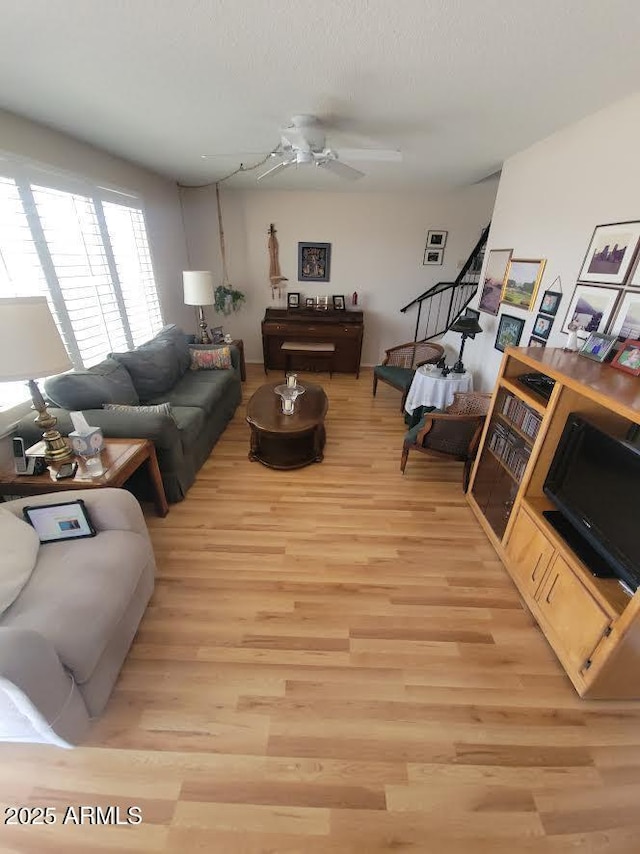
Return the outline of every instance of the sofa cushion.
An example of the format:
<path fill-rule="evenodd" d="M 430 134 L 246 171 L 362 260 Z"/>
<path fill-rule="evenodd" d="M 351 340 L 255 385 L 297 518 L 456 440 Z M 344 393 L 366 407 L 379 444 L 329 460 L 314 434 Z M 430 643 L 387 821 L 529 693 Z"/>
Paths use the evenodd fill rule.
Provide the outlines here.
<path fill-rule="evenodd" d="M 227 371 L 201 371 L 195 372 L 189 371 L 179 379 L 175 386 L 167 393 L 149 401 L 153 403 L 168 400 L 171 404 L 174 416 L 176 407 L 198 407 L 207 413 L 211 413 L 219 401 L 227 394 L 231 394 L 235 376 L 234 370 Z"/>
<path fill-rule="evenodd" d="M 192 371 L 207 370 L 229 370 L 232 366 L 231 359 L 231 355 L 229 347 L 214 347 L 206 349 L 207 348 L 190 348 L 190 368 Z"/>
<path fill-rule="evenodd" d="M 187 334 L 174 324 L 169 324 L 162 329 L 153 340 L 170 340 L 174 345 L 179 366 L 179 372 L 181 376 L 189 368 L 190 360 L 189 348 L 193 336 Z"/>
<path fill-rule="evenodd" d="M 130 375 L 122 364 L 114 359 L 108 358 L 89 369 L 74 371 L 45 379 L 44 388 L 47 397 L 57 406 L 71 411 L 101 408 L 104 403 L 138 404 L 139 399 Z"/>
<path fill-rule="evenodd" d="M 181 406 L 172 408 L 172 414 L 180 433 L 180 438 L 183 450 L 187 452 L 198 442 L 201 433 L 203 432 L 205 419 L 205 413 L 202 409 L 195 407 L 184 407 Z"/>
<path fill-rule="evenodd" d="M 40 540 L 34 528 L 25 521 L 15 516 L 11 511 L 0 508 L 0 542 L 3 546 L 0 550 L 0 615 L 13 603 L 30 577 L 35 566 L 40 545 Z"/>
<path fill-rule="evenodd" d="M 2 625 L 35 630 L 46 637 L 54 647 L 64 665 L 72 672 L 76 682 L 82 684 L 90 678 L 107 644 L 111 641 L 149 559 L 149 547 L 146 539 L 134 532 L 121 530 L 100 531 L 95 538 L 47 544 L 40 547 L 36 566 L 21 593 L 3 617 Z"/>
<path fill-rule="evenodd" d="M 111 357 L 121 363 L 127 370 L 131 376 L 135 389 L 143 403 L 147 403 L 154 396 L 162 394 L 172 387 L 178 379 L 180 374 L 178 356 L 173 342 L 169 340 L 155 339 L 131 351 L 110 354 Z"/>

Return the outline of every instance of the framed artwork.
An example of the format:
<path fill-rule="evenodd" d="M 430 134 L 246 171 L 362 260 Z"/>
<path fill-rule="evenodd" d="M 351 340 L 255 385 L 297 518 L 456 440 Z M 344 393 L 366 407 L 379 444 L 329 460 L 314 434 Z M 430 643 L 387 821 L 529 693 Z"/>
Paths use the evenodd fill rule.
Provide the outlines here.
<path fill-rule="evenodd" d="M 632 275 L 629 282 L 629 287 L 640 288 L 640 256 L 638 262 Z"/>
<path fill-rule="evenodd" d="M 577 284 L 568 309 L 561 332 L 569 334 L 569 323 L 574 323 L 578 327 L 587 332 L 602 332 L 606 328 L 619 295 L 620 291 L 614 288 L 592 286 L 581 284 Z"/>
<path fill-rule="evenodd" d="M 518 346 L 520 340 L 526 319 L 504 314 L 500 318 L 494 346 L 503 353 L 508 346 Z"/>
<path fill-rule="evenodd" d="M 478 307 L 480 311 L 497 316 L 506 273 L 511 259 L 513 249 L 494 249 L 489 251 L 480 300 Z"/>
<path fill-rule="evenodd" d="M 613 367 L 631 374 L 634 376 L 640 376 L 640 340 L 627 339 L 623 344 L 612 363 Z"/>
<path fill-rule="evenodd" d="M 546 263 L 546 259 L 511 259 L 504 281 L 501 297 L 501 302 L 523 309 L 529 310 L 534 303 Z"/>
<path fill-rule="evenodd" d="M 544 340 L 537 338 L 532 335 L 530 337 L 528 347 L 535 347 L 542 348 L 546 347 L 546 340 Z"/>
<path fill-rule="evenodd" d="M 320 243 L 298 242 L 298 281 L 330 282 L 330 267 L 331 247 L 331 243 Z"/>
<path fill-rule="evenodd" d="M 616 337 L 612 335 L 607 335 L 597 332 L 591 332 L 579 352 L 582 355 L 595 361 L 603 363 L 616 341 Z"/>
<path fill-rule="evenodd" d="M 441 249 L 430 249 L 427 247 L 424 252 L 423 265 L 442 265 L 443 261 L 443 257 L 444 251 Z"/>
<path fill-rule="evenodd" d="M 539 312 L 555 318 L 562 298 L 562 293 L 548 290 L 544 294 L 539 307 Z"/>
<path fill-rule="evenodd" d="M 333 309 L 342 311 L 346 310 L 345 298 L 344 295 L 333 295 L 332 299 Z"/>
<path fill-rule="evenodd" d="M 323 295 L 317 297 L 316 302 L 316 309 L 327 310 L 328 308 L 328 296 Z"/>
<path fill-rule="evenodd" d="M 640 292 L 635 292 L 627 291 L 623 296 L 614 320 L 609 331 L 620 340 L 630 339 L 640 339 Z"/>
<path fill-rule="evenodd" d="M 314 308 L 315 306 L 315 298 L 313 297 L 307 297 L 305 300 L 305 306 L 307 307 Z"/>
<path fill-rule="evenodd" d="M 427 235 L 426 248 L 429 249 L 433 248 L 438 249 L 444 249 L 447 239 L 448 231 L 442 230 L 429 230 Z"/>
<path fill-rule="evenodd" d="M 608 284 L 622 285 L 629 270 L 640 239 L 640 220 L 631 222 L 613 223 L 596 226 L 578 277 L 578 281 L 589 282 L 598 282 Z"/>
<path fill-rule="evenodd" d="M 213 344 L 218 344 L 223 343 L 224 339 L 224 332 L 222 326 L 215 327 L 211 327 L 210 332 L 210 336 Z"/>
<path fill-rule="evenodd" d="M 298 308 L 300 305 L 300 293 L 296 292 L 289 292 L 287 295 L 287 308 Z"/>
<path fill-rule="evenodd" d="M 553 318 L 538 314 L 532 332 L 533 335 L 539 338 L 546 340 L 548 339 L 553 323 Z"/>

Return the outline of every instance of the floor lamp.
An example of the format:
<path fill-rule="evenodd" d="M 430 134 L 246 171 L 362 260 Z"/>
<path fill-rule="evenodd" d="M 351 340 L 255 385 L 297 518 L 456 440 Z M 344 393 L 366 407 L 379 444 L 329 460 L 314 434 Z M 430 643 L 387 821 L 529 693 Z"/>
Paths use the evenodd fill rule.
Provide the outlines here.
<path fill-rule="evenodd" d="M 0 298 L 0 382 L 27 380 L 34 408 L 38 414 L 34 422 L 43 432 L 46 459 L 54 463 L 73 458 L 73 451 L 56 428 L 57 419 L 48 412 L 42 395 L 34 378 L 51 376 L 71 369 L 72 365 L 49 308 L 46 297 Z"/>
<path fill-rule="evenodd" d="M 184 301 L 186 305 L 196 306 L 198 310 L 200 332 L 199 333 L 199 344 L 211 344 L 212 342 L 207 330 L 207 324 L 204 315 L 203 306 L 214 304 L 213 274 L 208 271 L 183 271 Z"/>

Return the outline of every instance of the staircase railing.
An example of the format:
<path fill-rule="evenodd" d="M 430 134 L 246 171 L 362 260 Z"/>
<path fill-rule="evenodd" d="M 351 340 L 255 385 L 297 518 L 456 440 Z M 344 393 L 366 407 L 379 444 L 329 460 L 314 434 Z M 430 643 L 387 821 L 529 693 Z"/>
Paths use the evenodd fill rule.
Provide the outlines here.
<path fill-rule="evenodd" d="M 454 282 L 438 282 L 400 309 L 403 314 L 417 305 L 417 313 L 414 340 L 428 340 L 443 334 L 463 312 L 478 290 L 481 270 L 490 226 L 490 223 L 483 231 L 481 236 Z M 419 333 L 424 322 L 423 334 Z"/>

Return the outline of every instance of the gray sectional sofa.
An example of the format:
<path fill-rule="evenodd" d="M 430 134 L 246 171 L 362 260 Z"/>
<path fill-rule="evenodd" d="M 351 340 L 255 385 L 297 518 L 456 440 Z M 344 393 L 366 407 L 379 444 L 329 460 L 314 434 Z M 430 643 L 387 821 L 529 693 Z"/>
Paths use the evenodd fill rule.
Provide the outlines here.
<path fill-rule="evenodd" d="M 46 379 L 44 386 L 50 413 L 57 417 L 59 429 L 64 436 L 74 429 L 68 412 L 82 410 L 89 425 L 101 428 L 105 437 L 122 438 L 147 438 L 154 442 L 166 494 L 169 503 L 182 500 L 241 401 L 240 356 L 236 348 L 231 347 L 232 369 L 190 371 L 190 348 L 194 347 L 193 338 L 174 325 L 168 325 L 150 341 L 126 353 L 113 353 L 101 363 L 84 371 L 75 371 Z M 31 416 L 25 416 L 15 428 L 14 434 L 23 437 L 28 446 L 41 438 Z M 102 409 L 105 404 L 121 404 L 133 406 L 162 404 L 171 404 L 171 414 L 136 410 L 114 411 Z M 146 484 L 140 471 L 135 494 L 144 493 Z"/>

